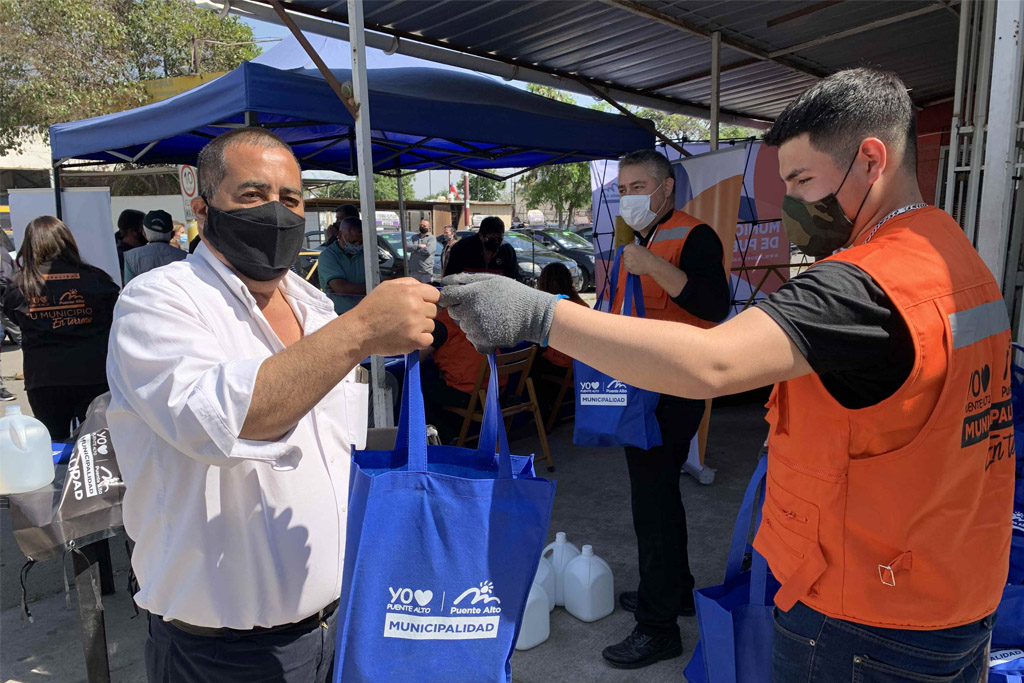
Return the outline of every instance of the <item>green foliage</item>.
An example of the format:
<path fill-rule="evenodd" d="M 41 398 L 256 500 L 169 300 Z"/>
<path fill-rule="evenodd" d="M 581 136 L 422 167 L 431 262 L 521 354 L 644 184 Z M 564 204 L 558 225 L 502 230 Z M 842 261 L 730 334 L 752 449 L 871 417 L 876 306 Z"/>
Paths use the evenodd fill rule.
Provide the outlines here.
<path fill-rule="evenodd" d="M 571 224 L 576 210 L 590 205 L 592 201 L 589 164 L 585 162 L 578 163 L 542 166 L 526 174 L 521 184 L 528 208 L 537 208 L 548 203 L 555 208 L 557 224 Z"/>
<path fill-rule="evenodd" d="M 219 20 L 213 12 L 201 9 L 189 0 L 0 0 L 0 130 L 0 153 L 18 148 L 24 133 L 36 131 L 46 135 L 50 125 L 114 112 L 143 104 L 145 95 L 141 80 L 188 74 L 192 67 L 192 38 L 236 43 L 253 39 L 251 29 L 234 17 Z M 231 69 L 259 54 L 257 46 L 223 46 L 198 42 L 200 70 L 219 71 Z"/>
<path fill-rule="evenodd" d="M 398 200 L 398 192 L 397 177 L 374 174 L 374 192 L 375 200 Z M 351 180 L 329 185 L 322 193 L 321 197 L 356 199 L 360 199 L 360 193 L 358 180 Z M 403 200 L 411 201 L 416 199 L 413 186 L 412 175 L 402 175 Z"/>
<path fill-rule="evenodd" d="M 469 178 L 469 194 L 471 201 L 488 202 L 496 202 L 506 199 L 506 183 L 503 181 L 497 181 L 470 173 Z"/>

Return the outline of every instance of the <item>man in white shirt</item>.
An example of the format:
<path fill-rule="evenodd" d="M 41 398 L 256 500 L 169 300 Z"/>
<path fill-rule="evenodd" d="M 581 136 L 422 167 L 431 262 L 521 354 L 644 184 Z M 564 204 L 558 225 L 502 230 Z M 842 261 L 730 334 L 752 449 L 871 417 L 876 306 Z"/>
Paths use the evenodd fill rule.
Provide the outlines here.
<path fill-rule="evenodd" d="M 300 169 L 288 146 L 266 129 L 234 129 L 209 143 L 198 158 L 200 197 L 192 201 L 203 241 L 191 258 L 135 277 L 120 295 L 111 332 L 107 368 L 112 397 L 107 418 L 126 486 L 123 508 L 125 528 L 136 544 L 131 561 L 141 587 L 136 602 L 150 612 L 146 660 L 149 682 L 210 681 L 328 681 L 332 674 L 336 605 L 341 590 L 351 446 L 365 441 L 368 387 L 354 381 L 356 365 L 369 354 L 400 354 L 430 345 L 438 292 L 409 278 L 383 283 L 351 311 L 337 318 L 329 299 L 289 270 L 303 241 L 304 219 Z"/>

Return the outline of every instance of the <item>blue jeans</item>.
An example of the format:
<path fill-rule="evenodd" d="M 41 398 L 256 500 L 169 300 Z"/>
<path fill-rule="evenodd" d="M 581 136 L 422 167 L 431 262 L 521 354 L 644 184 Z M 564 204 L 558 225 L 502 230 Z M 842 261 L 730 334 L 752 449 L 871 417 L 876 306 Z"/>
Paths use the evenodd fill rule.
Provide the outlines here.
<path fill-rule="evenodd" d="M 223 638 L 188 634 L 154 615 L 149 615 L 149 636 L 145 648 L 145 662 L 148 683 L 327 683 L 333 679 L 333 665 L 338 614 L 336 610 L 326 621 L 327 628 L 317 626 L 308 630 Z"/>
<path fill-rule="evenodd" d="M 980 683 L 987 677 L 987 654 L 994 616 L 968 625 L 936 631 L 916 631 L 868 627 L 826 616 L 798 602 L 788 613 L 775 610 L 775 629 L 772 659 L 773 683 Z"/>

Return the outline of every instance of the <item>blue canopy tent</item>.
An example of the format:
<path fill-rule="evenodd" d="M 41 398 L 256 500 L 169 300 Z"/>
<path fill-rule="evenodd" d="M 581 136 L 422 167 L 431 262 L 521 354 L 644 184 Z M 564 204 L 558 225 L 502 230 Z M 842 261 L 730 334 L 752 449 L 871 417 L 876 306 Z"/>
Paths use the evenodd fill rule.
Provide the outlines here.
<path fill-rule="evenodd" d="M 369 69 L 368 74 L 374 171 L 414 171 L 441 168 L 457 169 L 495 177 L 483 169 L 524 168 L 613 157 L 637 149 L 654 147 L 653 135 L 632 119 L 550 100 L 476 75 L 432 68 Z M 354 120 L 317 70 L 304 68 L 285 70 L 249 61 L 220 78 L 169 99 L 127 111 L 50 127 L 51 145 L 55 166 L 68 166 L 71 159 L 89 160 L 93 163 L 195 163 L 198 152 L 211 139 L 235 126 L 258 125 L 275 131 L 291 145 L 303 168 L 356 174 Z M 351 70 L 334 68 L 332 72 L 343 85 L 351 80 Z"/>

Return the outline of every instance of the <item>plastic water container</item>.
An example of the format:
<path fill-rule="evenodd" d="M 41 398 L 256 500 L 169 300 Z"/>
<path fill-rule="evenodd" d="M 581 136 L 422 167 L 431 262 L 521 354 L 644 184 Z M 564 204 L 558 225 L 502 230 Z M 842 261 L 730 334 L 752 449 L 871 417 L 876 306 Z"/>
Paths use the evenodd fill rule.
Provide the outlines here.
<path fill-rule="evenodd" d="M 581 554 L 570 562 L 566 568 L 564 576 L 565 608 L 572 615 L 584 622 L 594 622 L 607 616 L 614 611 L 614 584 L 612 572 L 608 564 L 602 559 L 594 554 L 592 546 L 584 545 Z"/>
<path fill-rule="evenodd" d="M 540 585 L 544 590 L 548 600 L 549 611 L 553 610 L 555 606 L 555 572 L 551 563 L 547 558 L 541 556 L 537 572 L 534 579 L 534 583 Z"/>
<path fill-rule="evenodd" d="M 520 630 L 515 646 L 515 650 L 526 650 L 536 646 L 547 640 L 550 634 L 550 611 L 548 607 L 549 600 L 542 586 L 534 582 L 531 587 Z"/>
<path fill-rule="evenodd" d="M 0 420 L 0 494 L 11 494 L 32 491 L 51 484 L 55 474 L 50 436 L 44 424 L 35 418 L 22 414 L 20 406 L 7 406 L 4 416 Z"/>
<path fill-rule="evenodd" d="M 556 540 L 545 548 L 542 557 L 547 557 L 549 550 L 552 554 L 550 561 L 555 574 L 555 586 L 554 599 L 555 605 L 565 606 L 563 580 L 566 567 L 573 558 L 579 556 L 580 552 L 576 546 L 566 541 L 566 532 L 556 532 Z"/>

